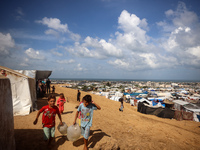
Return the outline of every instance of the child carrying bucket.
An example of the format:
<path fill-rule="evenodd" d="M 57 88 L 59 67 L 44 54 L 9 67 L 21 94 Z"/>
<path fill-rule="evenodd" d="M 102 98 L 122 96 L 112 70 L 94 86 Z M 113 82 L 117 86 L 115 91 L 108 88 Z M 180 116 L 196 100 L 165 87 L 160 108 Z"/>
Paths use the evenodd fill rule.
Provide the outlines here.
<path fill-rule="evenodd" d="M 38 112 L 36 116 L 36 118 L 34 122 L 32 123 L 35 125 L 37 124 L 38 120 L 39 117 L 41 113 L 43 113 L 42 120 L 44 135 L 44 140 L 47 142 L 49 149 L 50 147 L 51 142 L 54 138 L 55 140 L 55 118 L 56 114 L 57 114 L 60 120 L 60 125 L 62 126 L 63 124 L 62 119 L 57 106 L 55 106 L 56 98 L 54 95 L 50 95 L 48 98 L 48 105 L 42 107 Z"/>
<path fill-rule="evenodd" d="M 61 114 L 63 114 L 64 108 L 64 104 L 66 101 L 63 93 L 60 93 L 60 96 L 58 100 L 57 101 L 57 105 L 59 108 L 60 115 Z"/>
<path fill-rule="evenodd" d="M 90 128 L 92 125 L 93 114 L 93 110 L 101 109 L 101 107 L 92 101 L 92 97 L 89 95 L 87 95 L 83 97 L 83 103 L 80 104 L 77 110 L 73 124 L 74 126 L 76 123 L 76 121 L 78 117 L 79 112 L 81 112 L 81 134 L 82 134 L 84 138 L 83 137 L 84 141 L 84 150 L 87 150 L 88 149 L 87 145 L 88 147 L 88 140 L 90 133 Z"/>

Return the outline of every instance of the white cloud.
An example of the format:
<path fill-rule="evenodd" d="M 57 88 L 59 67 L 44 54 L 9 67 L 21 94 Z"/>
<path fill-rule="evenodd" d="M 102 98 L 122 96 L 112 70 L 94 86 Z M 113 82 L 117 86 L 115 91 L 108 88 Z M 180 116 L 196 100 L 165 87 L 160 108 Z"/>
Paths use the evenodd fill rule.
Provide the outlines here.
<path fill-rule="evenodd" d="M 87 69 L 82 67 L 80 63 L 76 65 L 78 66 L 75 68 L 74 67 L 74 71 L 87 71 Z"/>
<path fill-rule="evenodd" d="M 15 47 L 15 43 L 10 34 L 8 33 L 4 35 L 3 33 L 0 33 L 0 51 L 1 55 L 8 55 L 10 53 L 10 49 Z"/>
<path fill-rule="evenodd" d="M 69 60 L 58 60 L 55 62 L 62 64 L 70 64 L 75 62 L 75 60 L 71 59 Z"/>
<path fill-rule="evenodd" d="M 49 29 L 45 31 L 45 34 L 49 35 L 53 35 L 58 38 L 59 37 L 59 33 L 56 31 L 52 29 Z"/>
<path fill-rule="evenodd" d="M 169 17 L 173 15 L 174 13 L 174 11 L 170 9 L 171 10 L 167 10 L 165 13 L 166 16 Z"/>
<path fill-rule="evenodd" d="M 74 33 L 70 31 L 69 34 L 72 40 L 77 41 L 79 41 L 81 38 L 82 37 L 78 34 Z"/>
<path fill-rule="evenodd" d="M 137 36 L 138 40 L 138 41 L 145 42 L 146 42 L 146 31 L 142 29 L 141 28 L 141 27 L 146 28 L 148 28 L 147 24 L 146 19 L 139 20 L 141 19 L 139 18 L 134 14 L 131 14 L 129 13 L 125 10 L 123 10 L 119 18 L 118 19 L 119 28 L 123 30 L 126 33 L 133 33 L 136 38 Z"/>
<path fill-rule="evenodd" d="M 25 51 L 25 52 L 29 57 L 30 58 L 34 59 L 43 60 L 46 58 L 44 56 L 40 51 L 36 50 L 32 49 L 34 48 L 30 48 Z"/>
<path fill-rule="evenodd" d="M 115 33 L 116 37 L 116 42 L 121 48 L 130 50 L 135 51 L 146 51 L 146 48 L 149 38 L 146 34 L 146 31 L 144 30 L 148 30 L 148 24 L 145 18 L 141 20 L 141 19 L 134 14 L 131 14 L 125 10 L 124 9 L 118 19 L 118 23 L 119 25 L 118 27 L 120 30 L 121 28 L 124 33 L 117 32 Z"/>
<path fill-rule="evenodd" d="M 186 3 L 180 2 L 179 3 L 176 11 L 174 11 L 173 16 L 174 14 L 174 18 L 172 20 L 174 25 L 176 26 L 180 26 L 185 27 L 193 25 L 193 23 L 197 23 L 198 21 L 198 16 L 193 12 L 188 10 L 185 4 Z"/>
<path fill-rule="evenodd" d="M 66 47 L 65 49 L 69 52 L 77 56 L 84 57 L 88 57 L 102 59 L 110 57 L 121 57 L 123 55 L 122 50 L 116 47 L 111 43 L 107 42 L 103 39 L 99 40 L 88 36 L 88 38 L 87 36 L 82 44 L 81 44 L 78 42 L 75 43 L 73 47 Z"/>
<path fill-rule="evenodd" d="M 146 62 L 147 65 L 151 68 L 157 68 L 158 66 L 157 59 L 155 55 L 151 53 L 146 53 L 144 54 L 140 54 L 140 57 L 143 57 L 145 62 Z"/>
<path fill-rule="evenodd" d="M 68 29 L 68 25 L 66 24 L 61 24 L 61 21 L 57 18 L 49 18 L 45 17 L 41 20 L 38 20 L 35 22 L 40 23 L 47 26 L 47 27 L 51 29 L 49 29 L 45 31 L 45 34 L 50 34 L 56 36 L 58 38 L 60 37 L 61 38 L 60 43 L 62 43 L 67 40 L 62 40 L 65 39 L 63 36 L 65 36 L 64 33 L 68 34 L 68 35 L 71 39 L 75 41 L 79 41 L 81 38 L 82 37 L 78 34 L 74 33 Z M 59 34 L 60 33 L 62 33 L 62 36 Z"/>
<path fill-rule="evenodd" d="M 50 28 L 61 32 L 68 32 L 68 25 L 66 24 L 61 24 L 61 21 L 59 19 L 55 18 L 49 18 L 45 17 L 41 20 L 35 21 L 38 23 L 42 23 L 40 24 L 46 25 Z"/>
<path fill-rule="evenodd" d="M 105 51 L 103 52 L 107 54 L 106 55 L 118 57 L 120 57 L 124 54 L 122 54 L 122 50 L 118 48 L 117 48 L 112 44 L 108 42 L 104 41 L 106 40 L 101 39 L 99 42 L 100 46 L 101 46 L 103 51 Z"/>
<path fill-rule="evenodd" d="M 178 5 L 177 9 L 173 11 L 171 9 L 165 12 L 167 19 L 156 24 L 162 26 L 164 30 L 163 31 L 167 33 L 170 33 L 165 37 L 163 42 L 162 42 L 161 46 L 165 51 L 166 49 L 166 53 L 173 55 L 179 63 L 175 63 L 177 67 L 177 65 L 187 66 L 192 67 L 200 67 L 200 56 L 199 58 L 200 52 L 199 54 L 200 48 L 199 50 L 200 44 L 200 40 L 199 42 L 200 36 L 199 34 L 200 30 L 200 25 L 198 17 L 194 12 L 188 10 L 184 2 L 179 2 Z M 170 28 L 170 30 L 166 30 L 166 28 Z"/>
<path fill-rule="evenodd" d="M 188 49 L 187 48 L 187 52 L 195 56 L 200 60 L 200 46 L 196 46 L 198 47 L 192 47 Z"/>
<path fill-rule="evenodd" d="M 58 52 L 55 50 L 51 50 L 52 54 L 57 56 L 61 56 L 59 57 L 63 56 L 63 54 L 59 52 Z"/>
<path fill-rule="evenodd" d="M 108 63 L 117 67 L 117 68 L 121 68 L 128 69 L 130 64 L 126 61 L 118 59 L 114 60 L 116 61 L 108 61 Z"/>

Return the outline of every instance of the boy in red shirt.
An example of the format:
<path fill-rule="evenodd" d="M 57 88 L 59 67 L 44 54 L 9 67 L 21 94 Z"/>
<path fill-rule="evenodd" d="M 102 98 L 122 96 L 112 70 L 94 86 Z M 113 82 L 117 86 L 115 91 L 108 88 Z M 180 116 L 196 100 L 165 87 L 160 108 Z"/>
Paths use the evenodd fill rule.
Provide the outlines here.
<path fill-rule="evenodd" d="M 60 115 L 61 114 L 63 114 L 64 108 L 64 104 L 66 101 L 63 93 L 60 93 L 60 96 L 58 100 L 57 101 L 57 105 L 59 108 Z"/>
<path fill-rule="evenodd" d="M 56 98 L 54 95 L 50 95 L 48 98 L 48 104 L 50 105 L 43 106 L 39 111 L 37 114 L 35 121 L 34 120 L 33 124 L 36 125 L 38 121 L 38 118 L 43 111 L 42 121 L 44 134 L 44 140 L 47 141 L 48 141 L 48 146 L 49 146 L 51 142 L 54 137 L 55 133 L 55 118 L 56 114 L 57 114 L 60 120 L 60 125 L 63 125 L 61 116 L 59 110 L 57 106 L 55 106 Z"/>

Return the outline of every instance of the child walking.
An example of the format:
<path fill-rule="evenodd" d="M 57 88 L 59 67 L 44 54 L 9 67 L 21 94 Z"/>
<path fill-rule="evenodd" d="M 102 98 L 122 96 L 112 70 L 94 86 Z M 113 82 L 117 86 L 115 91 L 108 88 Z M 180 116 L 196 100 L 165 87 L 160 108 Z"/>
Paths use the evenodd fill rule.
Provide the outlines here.
<path fill-rule="evenodd" d="M 124 103 L 123 105 L 124 98 L 120 98 L 119 101 L 121 102 L 120 106 L 119 111 L 122 111 L 123 113 Z"/>
<path fill-rule="evenodd" d="M 52 86 L 52 92 L 54 95 L 55 91 L 55 86 Z"/>
<path fill-rule="evenodd" d="M 66 101 L 63 93 L 60 93 L 60 96 L 58 100 L 57 101 L 57 105 L 59 108 L 60 115 L 61 114 L 63 114 L 64 108 L 64 104 Z"/>
<path fill-rule="evenodd" d="M 92 127 L 93 111 L 94 110 L 101 109 L 101 107 L 92 101 L 92 97 L 89 95 L 85 95 L 83 98 L 83 103 L 80 104 L 78 108 L 76 113 L 74 122 L 73 123 L 75 126 L 76 122 L 79 112 L 81 112 L 81 134 L 83 135 L 84 139 L 84 146 L 83 150 L 87 150 L 88 148 L 88 141 L 90 130 L 91 125 Z"/>
<path fill-rule="evenodd" d="M 35 125 L 37 124 L 38 120 L 39 117 L 42 112 L 43 112 L 42 120 L 44 135 L 44 140 L 47 141 L 48 147 L 50 146 L 51 142 L 54 137 L 55 133 L 55 118 L 56 114 L 57 114 L 60 120 L 60 124 L 61 126 L 63 125 L 61 116 L 60 114 L 57 106 L 55 106 L 56 98 L 54 95 L 50 95 L 48 98 L 48 105 L 42 107 L 37 114 L 35 121 L 32 123 Z"/>

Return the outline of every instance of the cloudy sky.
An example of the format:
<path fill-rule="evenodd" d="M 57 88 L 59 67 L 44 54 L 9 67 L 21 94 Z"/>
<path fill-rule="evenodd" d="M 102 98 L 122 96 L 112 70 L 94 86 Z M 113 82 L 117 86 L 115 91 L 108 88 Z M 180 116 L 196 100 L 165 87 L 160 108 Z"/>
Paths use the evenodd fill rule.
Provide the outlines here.
<path fill-rule="evenodd" d="M 61 0 L 57 1 L 49 0 L 35 0 L 31 1 L 25 0 L 8 0 L 1 2 L 0 9 L 0 65 L 8 67 L 12 69 L 41 70 L 53 70 L 51 78 L 89 78 L 122 79 L 132 79 L 185 80 L 200 80 L 200 1 L 196 0 L 185 0 L 181 1 L 175 0 L 79 0 Z"/>

